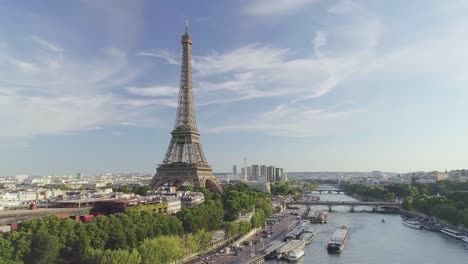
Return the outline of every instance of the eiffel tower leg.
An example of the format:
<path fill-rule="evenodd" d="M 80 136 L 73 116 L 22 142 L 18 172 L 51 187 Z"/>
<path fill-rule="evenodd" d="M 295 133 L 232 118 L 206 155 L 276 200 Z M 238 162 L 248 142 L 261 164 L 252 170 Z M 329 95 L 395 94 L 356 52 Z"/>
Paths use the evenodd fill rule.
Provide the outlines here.
<path fill-rule="evenodd" d="M 208 179 L 204 181 L 206 183 L 206 187 L 208 187 L 209 188 L 211 192 L 213 192 L 221 194 L 223 191 L 223 190 L 220 184 L 215 180 Z"/>
<path fill-rule="evenodd" d="M 193 182 L 194 188 L 201 188 L 205 187 L 203 181 L 198 179 L 194 179 Z"/>
<path fill-rule="evenodd" d="M 176 187 L 177 188 L 181 186 L 182 184 L 183 183 L 179 180 L 175 180 L 170 177 L 162 177 L 158 178 L 154 177 L 151 182 L 150 185 L 154 188 L 152 189 L 156 189 L 163 186 L 164 184 L 168 183 L 168 184 Z"/>

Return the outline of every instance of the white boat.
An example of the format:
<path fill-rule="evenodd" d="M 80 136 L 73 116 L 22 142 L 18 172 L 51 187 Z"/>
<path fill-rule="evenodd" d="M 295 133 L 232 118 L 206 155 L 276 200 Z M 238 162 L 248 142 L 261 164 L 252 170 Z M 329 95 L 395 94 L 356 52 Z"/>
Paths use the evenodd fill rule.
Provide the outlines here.
<path fill-rule="evenodd" d="M 289 253 L 299 249 L 301 249 L 305 247 L 305 241 L 303 240 L 289 240 L 276 250 L 277 254 L 277 259 L 282 259 L 286 257 Z"/>
<path fill-rule="evenodd" d="M 286 258 L 289 261 L 296 261 L 303 257 L 304 255 L 304 251 L 299 249 L 297 250 L 296 250 L 288 254 Z"/>
<path fill-rule="evenodd" d="M 462 239 L 463 242 L 468 243 L 468 236 L 463 236 Z"/>
<path fill-rule="evenodd" d="M 445 228 L 441 229 L 441 232 L 454 238 L 458 239 L 462 239 L 464 236 L 459 231 L 452 229 L 448 228 Z"/>
<path fill-rule="evenodd" d="M 421 229 L 421 226 L 419 221 L 415 220 L 402 220 L 402 223 L 407 226 L 413 228 L 417 229 Z"/>
<path fill-rule="evenodd" d="M 315 236 L 315 233 L 313 232 L 305 232 L 301 234 L 299 238 L 302 239 L 305 243 L 307 245 L 311 243 Z"/>

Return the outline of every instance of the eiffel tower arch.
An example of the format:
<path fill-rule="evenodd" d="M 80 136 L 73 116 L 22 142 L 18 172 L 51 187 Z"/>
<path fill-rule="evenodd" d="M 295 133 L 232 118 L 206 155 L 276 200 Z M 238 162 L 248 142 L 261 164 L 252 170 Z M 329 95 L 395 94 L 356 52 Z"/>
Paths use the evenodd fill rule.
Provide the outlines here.
<path fill-rule="evenodd" d="M 193 96 L 192 83 L 191 52 L 192 40 L 189 34 L 187 24 L 185 33 L 182 37 L 183 54 L 182 58 L 180 88 L 179 91 L 177 112 L 175 125 L 171 134 L 172 136 L 166 153 L 163 162 L 159 165 L 151 182 L 152 188 L 157 188 L 167 184 L 178 187 L 185 183 L 193 184 L 196 187 L 207 187 L 213 192 L 222 193 L 222 188 L 218 181 L 213 175 L 211 166 L 208 163 L 203 151 L 199 133 L 196 122 Z"/>

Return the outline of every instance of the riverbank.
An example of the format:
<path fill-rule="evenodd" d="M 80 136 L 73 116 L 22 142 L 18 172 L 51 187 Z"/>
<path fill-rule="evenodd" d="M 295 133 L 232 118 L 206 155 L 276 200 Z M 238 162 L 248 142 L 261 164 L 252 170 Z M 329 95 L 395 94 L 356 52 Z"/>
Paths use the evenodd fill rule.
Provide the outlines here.
<path fill-rule="evenodd" d="M 312 243 L 304 248 L 305 255 L 300 263 L 345 264 L 369 264 L 418 263 L 433 264 L 449 262 L 454 263 L 465 263 L 468 256 L 468 245 L 459 240 L 453 239 L 442 233 L 411 229 L 401 223 L 401 216 L 375 213 L 350 213 L 347 207 L 338 207 L 329 213 L 328 224 L 316 225 L 317 234 Z M 326 244 L 332 235 L 341 225 L 348 225 L 351 233 L 345 248 L 340 255 L 329 255 L 326 250 Z M 319 198 L 323 201 L 331 200 L 336 201 L 351 201 L 355 199 L 343 194 L 321 194 Z M 327 208 L 321 206 L 316 206 L 312 209 L 322 210 Z M 270 264 L 279 263 L 274 260 L 266 262 Z M 285 264 L 288 262 L 279 262 Z"/>
<path fill-rule="evenodd" d="M 211 248 L 202 259 L 200 256 L 194 256 L 191 258 L 184 261 L 178 262 L 179 263 L 189 264 L 204 263 L 220 264 L 227 263 L 261 263 L 258 261 L 262 260 L 264 255 L 262 252 L 264 246 L 275 240 L 282 240 L 288 231 L 295 227 L 298 222 L 288 211 L 285 211 L 285 217 L 276 225 L 274 225 L 274 230 L 270 237 L 265 237 L 262 229 L 257 229 L 253 230 L 244 236 L 236 239 L 235 241 L 231 241 L 220 246 Z M 251 241 L 253 242 L 251 246 L 246 245 L 245 241 Z"/>
<path fill-rule="evenodd" d="M 440 223 L 441 227 L 439 228 L 449 228 L 458 230 L 466 234 L 468 234 L 468 228 L 465 227 L 461 225 L 454 225 L 445 220 L 434 217 L 436 216 L 431 216 L 415 210 L 412 210 L 400 209 L 398 213 L 403 217 L 406 218 L 420 219 L 421 222 L 426 222 L 431 218 L 435 218 L 436 222 Z M 346 195 L 360 201 L 380 201 L 376 199 L 371 199 L 367 197 L 364 197 L 360 195 L 351 193 L 346 193 Z"/>

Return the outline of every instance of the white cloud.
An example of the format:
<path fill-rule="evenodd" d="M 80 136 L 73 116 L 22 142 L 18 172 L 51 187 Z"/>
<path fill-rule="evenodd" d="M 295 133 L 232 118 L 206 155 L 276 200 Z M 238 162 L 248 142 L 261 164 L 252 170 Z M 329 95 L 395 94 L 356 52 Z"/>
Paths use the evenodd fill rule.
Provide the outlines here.
<path fill-rule="evenodd" d="M 321 57 L 321 55 L 320 48 L 326 45 L 327 43 L 327 41 L 325 33 L 321 31 L 317 31 L 315 34 L 314 41 L 313 40 L 314 48 L 314 52 L 316 56 Z"/>
<path fill-rule="evenodd" d="M 166 86 L 142 87 L 138 87 L 132 86 L 126 88 L 127 92 L 134 95 L 151 97 L 166 96 L 173 96 L 177 94 L 178 92 L 178 87 Z"/>
<path fill-rule="evenodd" d="M 31 38 L 34 41 L 51 51 L 56 52 L 63 52 L 64 50 L 63 48 L 57 45 L 47 41 L 35 35 L 32 35 Z"/>
<path fill-rule="evenodd" d="M 133 107 L 137 109 L 141 107 L 145 107 L 150 106 L 154 107 L 159 106 L 173 107 L 177 107 L 177 99 L 175 98 L 173 99 L 144 99 L 146 100 L 140 99 L 128 99 L 122 100 L 116 103 L 116 104 L 120 105 Z"/>
<path fill-rule="evenodd" d="M 22 95 L 17 93 L 8 96 L 0 95 L 0 103 L 2 106 L 2 110 L 0 114 L 0 120 L 2 120 L 2 130 L 0 130 L 0 138 L 27 138 L 41 135 L 60 134 L 74 132 L 93 128 L 104 123 L 111 123 L 122 117 L 123 113 L 119 113 L 120 116 L 115 115 L 118 111 L 112 103 L 112 96 L 72 95 L 49 96 L 29 95 Z"/>
<path fill-rule="evenodd" d="M 168 63 L 176 65 L 180 65 L 180 58 L 166 50 L 157 50 L 159 51 L 145 52 L 143 51 L 136 54 L 138 56 L 146 56 L 160 58 L 166 60 Z"/>
<path fill-rule="evenodd" d="M 38 72 L 39 70 L 37 66 L 31 62 L 23 61 L 15 58 L 11 56 L 7 56 L 7 58 L 6 58 L 9 63 L 14 66 L 18 69 L 23 73 L 30 74 L 34 74 Z"/>
<path fill-rule="evenodd" d="M 223 54 L 216 53 L 206 56 L 194 56 L 194 62 L 193 67 L 202 75 L 211 75 L 236 71 L 243 71 L 267 69 L 283 62 L 288 52 L 288 49 L 281 49 L 268 46 L 262 46 L 258 44 L 251 44 L 233 50 Z"/>
<path fill-rule="evenodd" d="M 329 110 L 306 107 L 297 105 L 302 101 L 323 96 L 331 91 L 344 81 L 363 69 L 372 58 L 375 50 L 378 46 L 381 29 L 380 21 L 369 14 L 365 19 L 353 16 L 352 22 L 342 27 L 329 29 L 325 27 L 316 31 L 311 44 L 310 51 L 304 54 L 296 54 L 294 50 L 255 43 L 247 45 L 224 52 L 213 52 L 207 56 L 193 55 L 193 69 L 197 101 L 197 105 L 222 104 L 256 99 L 260 105 L 264 102 L 257 99 L 278 97 L 285 103 L 273 111 L 264 113 L 254 113 L 259 117 L 250 122 L 241 121 L 234 126 L 220 124 L 208 129 L 213 132 L 235 130 L 262 131 L 266 133 L 289 136 L 308 136 L 317 134 L 333 123 L 348 117 L 352 110 L 338 112 Z M 172 64 L 176 64 L 176 56 L 166 52 L 139 53 L 165 59 Z M 347 49 L 337 51 L 333 46 L 329 46 L 328 37 L 349 43 Z"/>
<path fill-rule="evenodd" d="M 271 0 L 257 0 L 255 1 L 249 1 L 248 6 L 244 9 L 244 13 L 253 16 L 268 16 L 287 15 L 291 14 L 307 6 L 312 3 L 316 2 L 316 0 L 286 0 L 276 1 L 272 2 Z"/>
<path fill-rule="evenodd" d="M 226 102 L 223 91 L 237 92 L 238 97 L 230 97 L 232 101 L 246 100 L 256 98 L 282 96 L 291 100 L 301 100 L 323 96 L 334 88 L 342 81 L 354 73 L 367 58 L 373 47 L 368 47 L 367 39 L 364 44 L 358 45 L 359 51 L 354 51 L 341 55 L 316 56 L 312 54 L 297 58 L 289 55 L 294 55 L 289 50 L 269 47 L 270 46 L 249 45 L 224 54 L 212 55 L 203 57 L 197 56 L 194 66 L 197 78 L 202 79 L 200 83 L 200 96 L 208 96 L 214 101 Z M 324 33 L 318 32 L 314 43 L 315 53 L 327 45 Z M 218 76 L 223 76 L 223 81 L 209 81 Z M 216 95 L 221 98 L 213 99 Z"/>
<path fill-rule="evenodd" d="M 342 121 L 358 111 L 350 111 L 334 112 L 321 109 L 316 109 L 308 107 L 303 107 L 295 105 L 290 105 L 280 104 L 274 109 L 263 113 L 253 120 L 246 121 L 235 124 L 237 125 L 220 126 L 212 128 L 208 128 L 207 132 L 215 133 L 245 131 L 255 131 L 277 136 L 298 137 L 310 137 L 333 133 L 337 131 L 336 126 Z"/>
<path fill-rule="evenodd" d="M 354 1 L 350 0 L 343 0 L 339 1 L 328 9 L 328 12 L 332 14 L 343 15 L 349 15 L 368 14 L 363 5 L 359 4 Z"/>
<path fill-rule="evenodd" d="M 137 69 L 130 67 L 126 54 L 122 51 L 114 48 L 104 49 L 92 59 L 76 57 L 66 54 L 60 55 L 42 52 L 44 45 L 30 45 L 30 39 L 24 38 L 30 46 L 28 50 L 28 61 L 16 59 L 20 55 L 25 56 L 21 49 L 17 49 L 15 43 L 3 45 L 0 54 L 0 61 L 6 61 L 8 64 L 0 64 L 0 103 L 2 110 L 0 114 L 0 121 L 2 125 L 0 132 L 0 139 L 11 138 L 17 139 L 34 137 L 39 135 L 62 134 L 78 132 L 93 129 L 107 125 L 117 124 L 131 120 L 136 123 L 144 116 L 144 99 L 137 103 L 131 101 L 121 96 L 117 91 L 128 87 L 128 83 L 136 77 L 143 68 Z M 152 104 L 158 106 L 173 106 L 173 101 L 146 101 L 146 105 Z M 49 46 L 48 50 L 60 52 L 61 48 Z"/>

